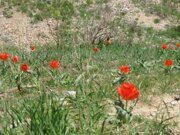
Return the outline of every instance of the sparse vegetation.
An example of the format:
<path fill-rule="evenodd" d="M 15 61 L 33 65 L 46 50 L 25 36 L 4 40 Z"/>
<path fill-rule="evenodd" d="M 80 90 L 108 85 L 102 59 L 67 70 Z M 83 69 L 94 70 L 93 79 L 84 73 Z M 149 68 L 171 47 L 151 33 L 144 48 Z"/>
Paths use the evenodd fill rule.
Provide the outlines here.
<path fill-rule="evenodd" d="M 156 14 L 161 17 L 163 18 L 168 17 L 176 17 L 176 19 L 179 19 L 180 17 L 180 12 L 178 10 L 180 4 L 178 0 L 170 0 L 172 1 L 166 0 L 160 0 L 159 2 L 157 1 L 150 0 L 146 1 L 142 0 L 133 0 L 134 3 L 138 5 L 142 6 L 143 9 L 147 12 L 152 14 Z"/>
<path fill-rule="evenodd" d="M 160 21 L 158 18 L 156 19 L 154 19 L 154 23 L 159 23 Z"/>

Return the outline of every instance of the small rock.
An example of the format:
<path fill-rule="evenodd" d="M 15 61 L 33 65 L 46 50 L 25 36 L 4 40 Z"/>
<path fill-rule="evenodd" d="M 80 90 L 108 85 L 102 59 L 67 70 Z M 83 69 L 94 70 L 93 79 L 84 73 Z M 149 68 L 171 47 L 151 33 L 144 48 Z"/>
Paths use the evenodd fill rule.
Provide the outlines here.
<path fill-rule="evenodd" d="M 174 107 L 177 103 L 177 101 L 172 101 L 171 103 Z"/>
<path fill-rule="evenodd" d="M 76 91 L 67 91 L 63 92 L 63 94 L 65 97 L 70 96 L 74 98 L 76 98 Z"/>
<path fill-rule="evenodd" d="M 174 98 L 174 100 L 179 101 L 180 99 L 180 95 L 176 95 Z"/>

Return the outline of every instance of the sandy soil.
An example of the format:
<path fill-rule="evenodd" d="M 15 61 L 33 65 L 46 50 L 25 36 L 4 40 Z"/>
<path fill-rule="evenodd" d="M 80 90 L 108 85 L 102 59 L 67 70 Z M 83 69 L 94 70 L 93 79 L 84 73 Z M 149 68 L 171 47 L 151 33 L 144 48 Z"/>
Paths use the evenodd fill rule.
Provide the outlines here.
<path fill-rule="evenodd" d="M 49 30 L 48 24 L 50 24 L 53 28 L 55 24 L 55 23 L 52 19 L 46 20 L 42 22 L 38 22 L 37 24 L 32 24 L 31 22 L 31 18 L 27 17 L 27 15 L 19 12 L 14 11 L 13 17 L 9 18 L 4 17 L 1 8 L 0 13 L 0 32 L 1 30 L 0 37 L 0 44 L 4 44 L 23 45 L 28 45 L 32 43 L 39 43 L 44 44 L 53 40 L 50 29 Z"/>
<path fill-rule="evenodd" d="M 1 30 L 0 37 L 0 44 L 8 44 L 21 45 L 26 46 L 32 43 L 36 43 L 45 44 L 54 41 L 52 34 L 52 32 L 49 28 L 48 24 L 50 24 L 51 28 L 54 29 L 56 25 L 55 21 L 51 19 L 42 21 L 35 24 L 31 24 L 31 18 L 30 18 L 25 14 L 18 12 L 15 11 L 17 10 L 13 10 L 13 17 L 9 18 L 4 17 L 3 14 L 3 9 L 0 9 L 0 32 Z M 145 27 L 151 27 L 158 30 L 164 30 L 168 24 L 169 26 L 170 24 L 171 23 L 167 20 L 163 20 L 158 17 L 159 16 L 153 15 L 146 16 L 144 12 L 133 4 L 130 0 L 109 0 L 108 5 L 111 9 L 113 16 L 120 12 L 124 12 L 126 13 L 125 18 L 124 18 L 127 23 L 131 23 L 132 21 L 136 21 L 138 25 Z M 160 22 L 156 24 L 154 23 L 154 19 L 160 19 Z"/>

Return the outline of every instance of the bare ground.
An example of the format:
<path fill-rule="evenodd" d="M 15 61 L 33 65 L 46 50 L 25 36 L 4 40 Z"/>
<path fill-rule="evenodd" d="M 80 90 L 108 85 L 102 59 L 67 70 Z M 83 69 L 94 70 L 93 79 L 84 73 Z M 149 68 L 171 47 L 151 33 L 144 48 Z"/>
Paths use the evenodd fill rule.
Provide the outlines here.
<path fill-rule="evenodd" d="M 0 37 L 0 44 L 13 44 L 19 46 L 19 45 L 28 46 L 29 44 L 36 43 L 44 44 L 55 41 L 53 39 L 52 32 L 49 28 L 48 23 L 53 29 L 56 25 L 56 22 L 52 19 L 45 20 L 34 24 L 31 23 L 31 18 L 30 18 L 25 14 L 18 12 L 16 12 L 15 8 L 13 11 L 13 17 L 9 18 L 4 17 L 3 14 L 3 9 L 0 9 L 0 32 L 1 30 Z M 119 0 L 113 1 L 115 0 L 109 0 L 108 5 L 111 8 L 113 16 L 115 16 L 120 12 L 124 12 L 126 13 L 125 18 L 124 18 L 127 23 L 131 23 L 132 21 L 136 21 L 138 25 L 145 27 L 151 27 L 157 30 L 163 30 L 167 28 L 165 26 L 173 24 L 167 19 L 161 19 L 157 16 L 152 14 L 147 16 L 145 14 L 142 10 L 135 6 L 131 1 L 132 0 Z M 160 22 L 156 24 L 155 22 L 154 24 L 154 19 L 160 19 Z"/>
<path fill-rule="evenodd" d="M 4 44 L 21 45 L 27 46 L 28 45 L 36 43 L 45 44 L 48 42 L 50 42 L 53 40 L 50 29 L 49 30 L 48 24 L 52 25 L 53 27 L 55 24 L 55 23 L 52 19 L 41 21 L 43 22 L 39 22 L 36 24 L 32 24 L 31 22 L 31 18 L 27 17 L 27 15 L 20 12 L 15 12 L 15 9 L 14 12 L 13 17 L 9 18 L 4 17 L 2 11 L 2 9 L 0 9 L 0 32 L 1 30 L 0 37 L 0 44 Z"/>
<path fill-rule="evenodd" d="M 139 115 L 144 116 L 148 118 L 155 118 L 159 119 L 164 118 L 162 119 L 166 120 L 170 119 L 170 121 L 177 124 L 177 129 L 179 133 L 180 131 L 180 95 L 174 95 L 165 94 L 158 96 L 153 96 L 153 94 L 150 98 L 149 104 L 146 104 L 140 101 L 134 109 L 133 111 L 135 115 Z"/>

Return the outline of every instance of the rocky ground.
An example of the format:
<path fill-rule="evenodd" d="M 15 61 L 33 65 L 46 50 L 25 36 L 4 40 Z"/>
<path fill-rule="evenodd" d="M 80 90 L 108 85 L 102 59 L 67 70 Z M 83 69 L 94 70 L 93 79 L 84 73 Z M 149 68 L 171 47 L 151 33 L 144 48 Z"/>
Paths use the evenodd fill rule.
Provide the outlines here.
<path fill-rule="evenodd" d="M 153 96 L 153 94 L 151 98 L 150 96 L 150 100 L 149 104 L 145 104 L 141 102 L 138 103 L 134 110 L 134 113 L 137 115 L 142 115 L 148 118 L 153 118 L 157 117 L 157 119 L 161 119 L 163 116 L 164 120 L 166 120 L 170 119 L 171 120 L 175 123 L 177 124 L 178 132 L 180 132 L 179 130 L 180 128 L 180 95 L 169 95 Z"/>
<path fill-rule="evenodd" d="M 13 15 L 11 18 L 7 18 L 3 16 L 3 13 L 1 8 L 0 10 L 0 32 L 1 30 L 0 37 L 0 42 L 1 46 L 3 44 L 20 45 L 28 45 L 36 43 L 45 44 L 52 41 L 52 36 L 48 25 L 55 25 L 55 23 L 52 19 L 46 20 L 39 22 L 36 24 L 32 24 L 31 21 L 31 17 L 30 19 L 27 15 L 20 12 L 16 12 L 15 9 Z"/>
<path fill-rule="evenodd" d="M 31 23 L 32 19 L 27 16 L 27 15 L 20 12 L 17 12 L 14 8 L 13 12 L 13 16 L 10 18 L 6 18 L 3 14 L 3 10 L 1 7 L 0 12 L 0 32 L 1 30 L 0 37 L 0 44 L 8 44 L 21 45 L 26 46 L 32 43 L 36 43 L 45 44 L 49 42 L 53 41 L 52 31 L 53 30 L 49 28 L 49 24 L 53 29 L 56 25 L 56 21 L 50 19 L 38 22 L 39 23 L 33 24 Z M 166 26 L 171 25 L 170 21 L 167 19 L 161 19 L 157 16 L 152 14 L 148 15 L 145 14 L 142 10 L 137 7 L 129 0 L 119 0 L 113 1 L 115 0 L 110 0 L 107 4 L 111 9 L 113 13 L 113 15 L 115 15 L 120 12 L 124 12 L 126 14 L 124 18 L 127 23 L 135 22 L 139 25 L 143 27 L 151 27 L 157 30 L 162 30 L 166 29 Z M 154 23 L 154 19 L 160 19 L 160 23 Z"/>
<path fill-rule="evenodd" d="M 148 103 L 144 103 L 143 101 L 139 100 L 134 108 L 132 113 L 133 113 L 134 116 L 142 116 L 147 119 L 150 119 L 162 121 L 165 123 L 170 123 L 176 126 L 177 127 L 172 129 L 172 130 L 175 135 L 180 133 L 180 95 L 170 95 L 164 94 L 160 96 L 155 96 L 153 95 L 148 97 Z M 112 100 L 106 100 L 107 109 L 107 113 L 111 118 L 112 120 L 116 115 L 116 107 L 117 107 Z M 170 128 L 169 130 L 171 130 Z"/>

